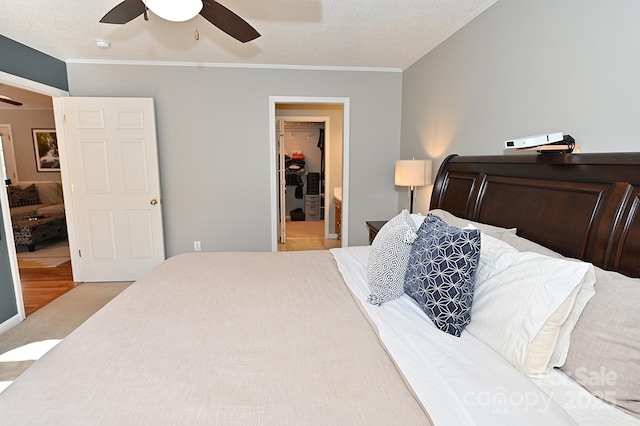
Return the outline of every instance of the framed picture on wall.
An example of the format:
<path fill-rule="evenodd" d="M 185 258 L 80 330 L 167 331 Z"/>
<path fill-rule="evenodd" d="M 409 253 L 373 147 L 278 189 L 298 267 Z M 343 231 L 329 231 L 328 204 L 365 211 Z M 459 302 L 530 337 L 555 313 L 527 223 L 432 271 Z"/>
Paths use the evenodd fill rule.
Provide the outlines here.
<path fill-rule="evenodd" d="M 54 171 L 60 171 L 60 167 L 59 154 L 56 133 L 55 129 L 32 129 L 36 162 L 37 167 L 37 171 L 41 172 Z"/>

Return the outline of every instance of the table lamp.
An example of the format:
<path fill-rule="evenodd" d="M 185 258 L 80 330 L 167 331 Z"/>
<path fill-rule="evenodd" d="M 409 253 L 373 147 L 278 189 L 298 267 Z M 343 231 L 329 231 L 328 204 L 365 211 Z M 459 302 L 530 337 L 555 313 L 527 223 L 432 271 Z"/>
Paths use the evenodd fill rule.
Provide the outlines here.
<path fill-rule="evenodd" d="M 431 185 L 432 165 L 432 160 L 419 160 L 413 159 L 411 160 L 398 160 L 395 164 L 395 185 L 400 186 L 405 186 L 409 187 L 410 203 L 410 213 L 413 213 L 414 197 L 414 191 L 417 186 Z"/>

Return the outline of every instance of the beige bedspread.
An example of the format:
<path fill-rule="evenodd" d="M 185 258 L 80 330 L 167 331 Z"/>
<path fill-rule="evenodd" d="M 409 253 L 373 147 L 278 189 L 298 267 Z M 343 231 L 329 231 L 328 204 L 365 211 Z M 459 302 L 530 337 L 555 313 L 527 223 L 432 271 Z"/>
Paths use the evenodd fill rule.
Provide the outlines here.
<path fill-rule="evenodd" d="M 10 425 L 203 425 L 222 424 L 265 425 L 426 425 L 430 420 L 379 341 L 377 335 L 346 287 L 329 251 L 281 253 L 194 253 L 171 258 L 126 290 L 29 369 L 0 396 L 0 423 Z"/>

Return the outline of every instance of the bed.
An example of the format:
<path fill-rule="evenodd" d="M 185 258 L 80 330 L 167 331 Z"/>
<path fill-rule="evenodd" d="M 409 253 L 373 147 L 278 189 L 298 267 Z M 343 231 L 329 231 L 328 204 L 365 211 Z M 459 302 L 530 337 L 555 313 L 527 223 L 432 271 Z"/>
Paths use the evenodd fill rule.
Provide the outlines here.
<path fill-rule="evenodd" d="M 13 425 L 54 424 L 76 425 L 203 424 L 366 424 L 439 425 L 640 424 L 638 386 L 640 381 L 638 317 L 640 262 L 640 153 L 624 154 L 558 154 L 475 157 L 449 156 L 443 163 L 436 178 L 429 216 L 409 215 L 405 210 L 381 230 L 373 245 L 320 251 L 269 253 L 193 253 L 171 257 L 118 296 L 34 364 L 0 395 L 0 423 Z M 457 335 L 442 330 L 426 309 L 407 289 L 394 296 L 370 283 L 378 266 L 390 275 L 408 277 L 420 252 L 416 244 L 432 227 L 437 231 L 475 237 L 475 269 L 467 274 L 476 284 L 467 324 Z M 517 268 L 531 260 L 549 279 L 530 283 L 549 293 L 535 304 L 518 288 L 494 294 L 486 283 L 499 278 L 494 266 L 511 258 Z M 560 308 L 565 309 L 552 327 L 553 341 L 542 344 L 550 356 L 533 368 L 529 363 L 530 347 Z M 402 248 L 389 239 L 398 220 L 412 232 L 401 231 Z M 515 337 L 501 346 L 498 341 L 503 335 Z M 529 276 L 510 283 L 528 283 Z M 521 346 L 525 345 L 526 364 L 522 359 Z M 544 313 L 557 304 L 549 318 Z"/>

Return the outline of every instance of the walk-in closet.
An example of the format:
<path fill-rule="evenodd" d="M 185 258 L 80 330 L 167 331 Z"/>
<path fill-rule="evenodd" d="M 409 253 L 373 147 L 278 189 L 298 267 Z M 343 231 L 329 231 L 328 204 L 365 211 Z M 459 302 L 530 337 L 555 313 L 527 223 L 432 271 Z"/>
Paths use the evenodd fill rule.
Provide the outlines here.
<path fill-rule="evenodd" d="M 280 251 L 329 248 L 341 246 L 339 240 L 325 238 L 325 173 L 325 123 L 309 121 L 285 121 L 281 123 L 278 161 L 279 163 L 281 192 L 281 213 L 285 215 L 286 223 L 281 224 L 281 234 L 279 247 Z"/>

